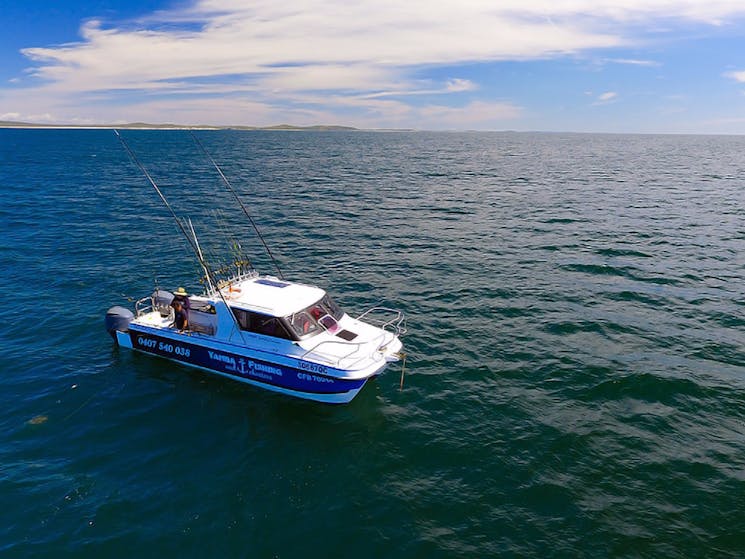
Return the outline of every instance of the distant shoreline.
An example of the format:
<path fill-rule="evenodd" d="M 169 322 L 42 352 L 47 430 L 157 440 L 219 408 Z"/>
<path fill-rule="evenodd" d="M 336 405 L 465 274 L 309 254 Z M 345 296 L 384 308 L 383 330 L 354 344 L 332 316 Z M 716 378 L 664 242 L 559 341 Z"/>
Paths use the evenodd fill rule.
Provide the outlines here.
<path fill-rule="evenodd" d="M 285 124 L 267 126 L 221 125 L 185 125 L 165 123 L 161 124 L 145 123 L 140 122 L 120 124 L 88 124 L 84 125 L 68 124 L 44 124 L 10 121 L 0 121 L 0 129 L 39 130 L 112 130 L 116 129 L 127 130 L 151 130 L 155 131 L 178 130 L 227 131 L 272 131 L 305 132 L 323 131 L 336 132 L 376 132 L 380 133 L 407 132 L 473 133 L 532 134 L 608 135 L 630 136 L 708 136 L 717 137 L 721 136 L 732 137 L 744 136 L 745 134 L 733 133 L 649 132 L 603 132 L 581 131 L 527 130 L 504 129 L 499 130 L 452 129 L 434 130 L 407 128 L 360 128 L 338 125 L 323 125 L 297 126 Z"/>
<path fill-rule="evenodd" d="M 348 126 L 332 125 L 297 126 L 284 124 L 269 126 L 246 126 L 182 125 L 166 123 L 162 124 L 142 123 L 108 124 L 90 124 L 86 125 L 64 124 L 44 124 L 10 121 L 0 121 L 0 128 L 7 129 L 86 129 L 90 130 L 105 129 L 161 130 L 230 130 L 253 131 L 362 131 L 362 129 Z M 377 129 L 381 131 L 413 131 L 410 129 Z"/>

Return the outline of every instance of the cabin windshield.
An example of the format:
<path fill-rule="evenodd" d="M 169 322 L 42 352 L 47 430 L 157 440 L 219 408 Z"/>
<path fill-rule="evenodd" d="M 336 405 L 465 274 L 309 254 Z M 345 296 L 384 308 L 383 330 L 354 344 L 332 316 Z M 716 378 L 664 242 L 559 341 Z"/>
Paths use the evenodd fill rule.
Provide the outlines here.
<path fill-rule="evenodd" d="M 320 326 L 311 317 L 307 310 L 303 310 L 286 317 L 286 320 L 294 330 L 297 336 L 301 338 L 313 334 L 320 332 Z"/>
<path fill-rule="evenodd" d="M 341 320 L 345 313 L 329 295 L 325 295 L 320 302 L 322 307 L 326 309 L 328 314 L 334 318 L 337 321 Z"/>
<path fill-rule="evenodd" d="M 285 318 L 286 323 L 290 325 L 299 338 L 304 338 L 326 330 L 333 334 L 339 329 L 338 321 L 344 316 L 344 313 L 338 305 L 327 295 L 312 305 Z"/>

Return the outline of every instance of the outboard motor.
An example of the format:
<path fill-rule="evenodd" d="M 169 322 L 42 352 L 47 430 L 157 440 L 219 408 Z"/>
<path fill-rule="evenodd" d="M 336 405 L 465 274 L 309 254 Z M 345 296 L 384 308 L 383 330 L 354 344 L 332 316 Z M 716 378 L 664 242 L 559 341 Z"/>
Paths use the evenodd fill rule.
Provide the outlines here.
<path fill-rule="evenodd" d="M 117 341 L 116 331 L 127 332 L 130 324 L 134 317 L 134 314 L 129 309 L 119 306 L 114 306 L 107 311 L 105 318 L 105 326 L 108 333 Z"/>

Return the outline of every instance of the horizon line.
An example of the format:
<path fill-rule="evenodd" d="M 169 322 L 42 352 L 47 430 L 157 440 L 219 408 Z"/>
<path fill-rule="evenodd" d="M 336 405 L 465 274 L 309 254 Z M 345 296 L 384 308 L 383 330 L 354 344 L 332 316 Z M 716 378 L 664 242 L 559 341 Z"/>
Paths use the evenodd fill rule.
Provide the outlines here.
<path fill-rule="evenodd" d="M 121 129 L 138 130 L 197 130 L 276 131 L 310 131 L 347 132 L 424 132 L 457 133 L 502 133 L 527 134 L 531 133 L 546 134 L 583 134 L 667 136 L 744 136 L 745 133 L 720 133 L 702 132 L 698 133 L 686 132 L 631 132 L 552 130 L 527 130 L 505 129 L 480 130 L 474 129 L 445 129 L 439 130 L 404 128 L 360 128 L 343 125 L 311 125 L 307 126 L 284 124 L 262 126 L 240 125 L 191 125 L 167 123 L 156 123 L 135 122 L 116 124 L 50 124 L 16 121 L 0 121 L 0 129 L 10 129 L 107 130 Z"/>

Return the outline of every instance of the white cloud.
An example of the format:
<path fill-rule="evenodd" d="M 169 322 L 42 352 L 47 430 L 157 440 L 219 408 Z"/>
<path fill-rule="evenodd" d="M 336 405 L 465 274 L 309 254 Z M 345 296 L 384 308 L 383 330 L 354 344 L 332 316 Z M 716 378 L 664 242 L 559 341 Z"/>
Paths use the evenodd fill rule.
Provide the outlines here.
<path fill-rule="evenodd" d="M 455 92 L 470 91 L 477 89 L 477 85 L 470 80 L 457 78 L 454 78 L 447 81 L 446 87 L 447 91 L 451 92 Z"/>
<path fill-rule="evenodd" d="M 460 115 L 467 125 L 474 114 L 508 115 L 518 112 L 514 104 L 463 98 L 459 110 L 448 105 L 417 109 L 413 97 L 424 95 L 475 95 L 481 90 L 476 82 L 456 77 L 436 83 L 416 79 L 417 69 L 487 61 L 541 59 L 632 44 L 636 35 L 652 21 L 685 20 L 719 25 L 733 17 L 745 15 L 745 4 L 739 0 L 504 0 L 466 0 L 457 3 L 426 0 L 356 0 L 298 0 L 287 4 L 268 0 L 199 0 L 184 8 L 161 11 L 135 21 L 119 25 L 90 20 L 81 27 L 81 42 L 55 46 L 36 46 L 22 50 L 33 64 L 31 72 L 7 89 L 0 89 L 0 105 L 12 112 L 32 114 L 41 109 L 62 119 L 147 120 L 156 108 L 163 112 L 154 120 L 178 122 L 229 122 L 237 124 L 270 123 L 276 115 L 351 118 L 334 107 L 356 108 L 359 122 L 378 114 L 381 121 L 401 119 L 432 122 L 438 117 L 446 127 Z M 654 65 L 652 61 L 620 58 L 607 60 L 621 64 Z M 599 104 L 613 101 L 616 93 L 608 92 L 597 98 Z M 741 72 L 729 76 L 740 81 Z"/>
<path fill-rule="evenodd" d="M 0 120 L 9 121 L 16 121 L 46 124 L 52 124 L 58 122 L 58 119 L 49 113 L 24 113 L 13 112 L 0 115 Z"/>
<path fill-rule="evenodd" d="M 660 66 L 660 63 L 655 61 L 650 60 L 628 59 L 622 59 L 607 59 L 606 61 L 610 63 L 629 65 L 640 66 L 655 67 Z"/>
<path fill-rule="evenodd" d="M 618 92 L 608 91 L 597 96 L 596 101 L 592 104 L 597 105 L 603 105 L 608 104 L 615 101 L 618 97 Z"/>
<path fill-rule="evenodd" d="M 724 76 L 733 79 L 738 82 L 741 83 L 745 83 L 745 71 L 732 71 L 725 73 Z"/>

